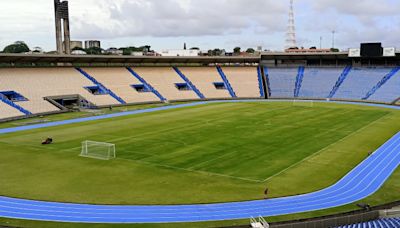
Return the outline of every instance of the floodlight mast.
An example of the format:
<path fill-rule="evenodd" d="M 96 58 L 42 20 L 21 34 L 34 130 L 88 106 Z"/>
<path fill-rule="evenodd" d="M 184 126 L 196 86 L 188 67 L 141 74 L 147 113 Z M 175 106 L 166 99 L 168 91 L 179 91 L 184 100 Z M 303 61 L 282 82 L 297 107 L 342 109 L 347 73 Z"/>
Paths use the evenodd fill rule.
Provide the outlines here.
<path fill-rule="evenodd" d="M 296 48 L 297 47 L 296 34 L 295 20 L 294 13 L 294 4 L 293 0 L 290 0 L 289 18 L 288 22 L 286 38 L 286 49 L 292 48 Z"/>

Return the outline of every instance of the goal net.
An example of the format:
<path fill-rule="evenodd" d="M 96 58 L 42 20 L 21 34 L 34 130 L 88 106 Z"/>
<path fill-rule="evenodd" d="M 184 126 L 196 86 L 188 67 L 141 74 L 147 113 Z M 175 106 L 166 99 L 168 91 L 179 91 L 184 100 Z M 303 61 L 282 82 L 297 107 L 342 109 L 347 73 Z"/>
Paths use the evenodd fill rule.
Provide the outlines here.
<path fill-rule="evenodd" d="M 105 160 L 109 160 L 115 158 L 116 156 L 115 148 L 115 144 L 113 144 L 102 142 L 89 141 L 86 141 L 82 142 L 82 150 L 80 156 L 92 158 Z"/>
<path fill-rule="evenodd" d="M 314 107 L 314 101 L 310 100 L 293 100 L 293 106 L 308 107 Z"/>

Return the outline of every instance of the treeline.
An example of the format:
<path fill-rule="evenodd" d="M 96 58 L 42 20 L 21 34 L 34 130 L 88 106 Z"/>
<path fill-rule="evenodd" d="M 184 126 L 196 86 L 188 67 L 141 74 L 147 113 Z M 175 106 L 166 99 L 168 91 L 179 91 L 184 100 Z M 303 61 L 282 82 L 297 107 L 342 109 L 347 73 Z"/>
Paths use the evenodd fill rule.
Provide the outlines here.
<path fill-rule="evenodd" d="M 30 52 L 30 49 L 26 43 L 22 41 L 16 41 L 16 42 L 7 46 L 3 49 L 2 53 L 23 53 Z"/>
<path fill-rule="evenodd" d="M 252 48 L 249 48 L 244 52 L 243 53 L 241 47 L 235 47 L 232 53 L 226 52 L 226 50 L 224 49 L 217 49 L 219 48 L 208 50 L 207 55 L 209 56 L 213 56 L 230 55 L 240 55 L 244 53 L 249 54 L 255 54 L 256 52 L 256 50 Z"/>
<path fill-rule="evenodd" d="M 116 51 L 117 50 L 122 51 L 122 54 L 125 55 L 130 55 L 135 52 L 145 52 L 143 53 L 151 52 L 151 46 L 148 45 L 137 47 L 134 46 L 117 48 L 110 48 L 106 50 L 101 48 L 95 47 L 84 49 L 86 48 L 81 48 L 77 47 L 72 50 L 80 50 L 85 52 L 90 55 L 108 55 L 112 54 L 112 51 Z"/>
<path fill-rule="evenodd" d="M 119 52 L 119 54 L 126 55 L 131 55 L 136 52 L 148 53 L 153 52 L 150 45 L 145 45 L 137 47 L 133 46 L 117 48 L 110 48 L 106 50 L 98 47 L 84 48 L 76 47 L 71 50 L 74 51 L 82 51 L 89 55 L 111 55 L 116 53 L 114 52 Z M 225 51 L 225 49 L 221 49 L 217 48 L 208 50 L 205 54 L 210 56 L 233 55 L 240 55 L 244 53 L 250 54 L 256 53 L 255 49 L 249 48 L 243 53 L 241 47 L 235 47 L 231 53 Z M 16 41 L 16 42 L 7 46 L 3 49 L 2 53 L 24 53 L 31 52 L 31 50 L 27 44 L 23 41 Z M 37 52 L 38 53 L 42 52 L 42 49 L 38 47 L 34 47 L 33 53 Z M 191 50 L 200 50 L 200 48 L 196 47 L 192 47 Z"/>

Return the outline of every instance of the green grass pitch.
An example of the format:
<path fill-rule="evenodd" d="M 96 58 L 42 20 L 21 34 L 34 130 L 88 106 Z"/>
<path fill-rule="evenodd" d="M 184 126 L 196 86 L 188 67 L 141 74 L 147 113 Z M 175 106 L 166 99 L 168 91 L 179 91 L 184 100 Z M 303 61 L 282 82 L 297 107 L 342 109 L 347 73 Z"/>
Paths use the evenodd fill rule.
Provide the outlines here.
<path fill-rule="evenodd" d="M 336 182 L 365 158 L 370 151 L 374 150 L 400 130 L 400 112 L 388 109 L 348 105 L 315 103 L 313 107 L 294 105 L 290 102 L 246 102 L 242 103 L 217 103 L 117 118 L 0 135 L 0 195 L 41 200 L 83 203 L 110 204 L 173 204 L 206 203 L 262 199 L 265 187 L 270 188 L 271 197 L 293 195 L 319 190 Z M 87 140 L 116 143 L 117 159 L 106 161 L 80 157 L 81 142 Z M 49 136 L 53 137 L 56 143 L 41 147 L 40 142 Z M 398 196 L 389 192 L 389 198 Z M 10 127 L 9 123 L 0 127 Z"/>

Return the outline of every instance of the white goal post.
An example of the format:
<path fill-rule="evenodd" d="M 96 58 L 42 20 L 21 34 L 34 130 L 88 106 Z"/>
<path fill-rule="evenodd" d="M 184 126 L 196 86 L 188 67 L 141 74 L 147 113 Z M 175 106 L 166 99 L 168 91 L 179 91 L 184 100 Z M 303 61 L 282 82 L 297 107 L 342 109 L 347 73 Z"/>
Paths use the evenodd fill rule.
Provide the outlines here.
<path fill-rule="evenodd" d="M 115 159 L 116 155 L 115 144 L 107 143 L 103 142 L 87 141 L 83 141 L 82 144 L 82 148 L 80 156 L 98 159 L 105 160 Z"/>

